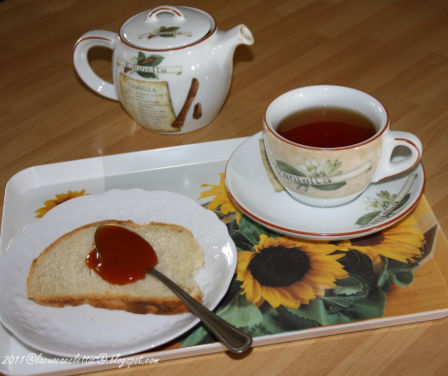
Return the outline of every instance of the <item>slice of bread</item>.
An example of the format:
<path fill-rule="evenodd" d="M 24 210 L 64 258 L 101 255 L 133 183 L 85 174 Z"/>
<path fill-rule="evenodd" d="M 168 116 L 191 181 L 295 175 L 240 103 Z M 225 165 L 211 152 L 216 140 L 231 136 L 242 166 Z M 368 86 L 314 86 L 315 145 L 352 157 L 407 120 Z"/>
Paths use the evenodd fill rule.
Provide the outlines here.
<path fill-rule="evenodd" d="M 74 230 L 57 239 L 49 246 L 32 262 L 27 279 L 27 296 L 40 304 L 58 307 L 69 305 L 75 306 L 87 303 L 95 307 L 124 310 L 130 312 L 143 314 L 147 313 L 174 314 L 188 312 L 188 308 L 161 282 L 154 277 L 147 274 L 144 279 L 125 285 L 112 284 L 104 280 L 93 270 L 86 265 L 86 257 L 94 247 L 94 232 L 101 223 L 113 223 L 127 227 L 144 237 L 153 246 L 158 258 L 157 270 L 165 274 L 196 299 L 201 301 L 202 294 L 194 278 L 199 269 L 203 267 L 203 253 L 201 247 L 195 240 L 191 231 L 178 225 L 153 222 L 141 225 L 130 221 L 109 220 L 88 224 Z"/>

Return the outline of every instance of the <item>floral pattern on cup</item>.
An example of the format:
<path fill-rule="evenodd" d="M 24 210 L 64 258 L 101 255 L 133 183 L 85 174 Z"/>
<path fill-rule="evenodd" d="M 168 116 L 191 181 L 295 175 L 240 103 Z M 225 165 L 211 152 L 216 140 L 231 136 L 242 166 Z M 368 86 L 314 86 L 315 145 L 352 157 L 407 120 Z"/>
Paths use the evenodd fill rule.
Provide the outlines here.
<path fill-rule="evenodd" d="M 298 190 L 303 186 L 306 192 L 310 186 L 320 190 L 327 191 L 337 190 L 346 185 L 348 180 L 356 177 L 370 170 L 372 163 L 369 161 L 345 173 L 340 168 L 342 163 L 339 159 L 331 160 L 327 160 L 320 164 L 314 157 L 310 159 L 306 159 L 295 168 L 289 164 L 280 160 L 276 161 L 277 172 L 286 179 L 297 183 L 296 189 Z"/>

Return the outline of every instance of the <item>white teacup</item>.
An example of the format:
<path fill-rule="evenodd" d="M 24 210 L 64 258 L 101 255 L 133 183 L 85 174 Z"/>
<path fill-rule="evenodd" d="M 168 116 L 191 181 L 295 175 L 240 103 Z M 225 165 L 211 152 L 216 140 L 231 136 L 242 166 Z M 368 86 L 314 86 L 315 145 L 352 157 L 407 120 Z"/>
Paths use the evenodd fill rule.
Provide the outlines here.
<path fill-rule="evenodd" d="M 354 199 L 364 191 L 370 184 L 407 171 L 419 163 L 422 153 L 422 144 L 416 136 L 408 132 L 389 130 L 390 121 L 386 110 L 380 102 L 368 94 L 352 88 L 328 85 L 318 85 L 299 88 L 283 94 L 270 103 L 265 113 L 263 134 L 267 156 L 276 177 L 292 197 L 308 205 L 327 207 L 342 205 Z M 372 136 L 355 144 L 333 147 L 310 146 L 292 141 L 278 134 L 278 126 L 284 118 L 295 112 L 304 113 L 313 108 L 338 108 L 346 111 L 358 113 L 369 119 L 374 127 Z M 392 154 L 397 147 L 407 151 L 392 159 Z"/>

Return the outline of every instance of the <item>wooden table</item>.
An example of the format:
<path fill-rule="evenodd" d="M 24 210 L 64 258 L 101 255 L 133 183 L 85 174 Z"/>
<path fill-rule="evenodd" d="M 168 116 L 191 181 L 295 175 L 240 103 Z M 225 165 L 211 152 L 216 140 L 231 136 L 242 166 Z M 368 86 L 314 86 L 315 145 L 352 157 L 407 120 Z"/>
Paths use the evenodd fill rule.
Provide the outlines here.
<path fill-rule="evenodd" d="M 350 0 L 296 0 L 282 1 L 252 0 L 192 0 L 187 4 L 213 13 L 221 29 L 228 29 L 240 23 L 246 24 L 255 36 L 255 45 L 237 48 L 234 58 L 233 82 L 227 102 L 215 120 L 205 128 L 184 135 L 158 135 L 144 130 L 126 114 L 120 104 L 94 94 L 77 77 L 72 64 L 72 48 L 78 37 L 88 30 L 99 29 L 117 31 L 124 20 L 136 13 L 160 4 L 153 1 L 83 0 L 6 0 L 0 2 L 0 91 L 0 189 L 3 193 L 7 181 L 18 171 L 30 166 L 68 160 L 251 135 L 260 130 L 263 111 L 270 101 L 283 92 L 301 86 L 324 83 L 350 86 L 366 91 L 381 100 L 389 110 L 393 129 L 411 131 L 419 137 L 424 145 L 423 162 L 427 178 L 425 194 L 443 229 L 448 230 L 448 101 L 448 2 L 444 0 Z M 256 348 L 245 356 L 232 356 L 222 353 L 134 368 L 95 373 L 99 375 L 180 375 L 189 374 L 220 375 L 246 374 L 271 375 L 446 375 L 448 371 L 448 319 L 334 336 Z M 95 71 L 110 80 L 110 50 L 97 49 L 90 54 Z M 183 5 L 182 1 L 174 0 L 171 5 Z"/>

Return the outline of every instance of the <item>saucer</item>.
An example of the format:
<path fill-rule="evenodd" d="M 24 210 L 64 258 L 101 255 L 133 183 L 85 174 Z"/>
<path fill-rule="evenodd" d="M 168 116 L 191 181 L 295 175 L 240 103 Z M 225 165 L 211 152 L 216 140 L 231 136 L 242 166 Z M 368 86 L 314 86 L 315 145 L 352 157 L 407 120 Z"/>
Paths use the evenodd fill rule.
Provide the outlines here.
<path fill-rule="evenodd" d="M 327 208 L 315 207 L 303 204 L 290 196 L 285 190 L 277 191 L 268 176 L 267 170 L 264 166 L 260 146 L 263 132 L 259 132 L 242 143 L 231 156 L 226 166 L 225 183 L 230 197 L 241 211 L 257 222 L 280 233 L 297 237 L 318 240 L 335 240 L 361 237 L 385 229 L 406 216 L 417 204 L 423 192 L 425 178 L 423 168 L 421 164 L 410 170 L 393 178 L 372 184 L 359 196 L 351 202 L 337 207 Z"/>

